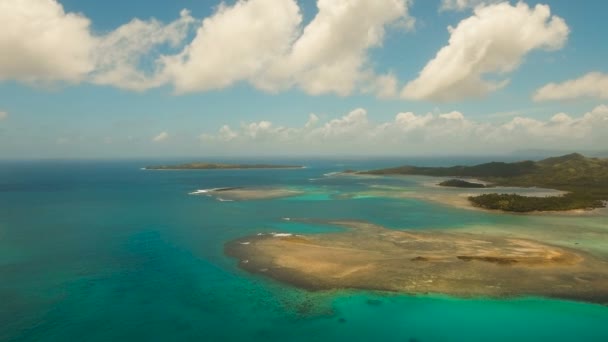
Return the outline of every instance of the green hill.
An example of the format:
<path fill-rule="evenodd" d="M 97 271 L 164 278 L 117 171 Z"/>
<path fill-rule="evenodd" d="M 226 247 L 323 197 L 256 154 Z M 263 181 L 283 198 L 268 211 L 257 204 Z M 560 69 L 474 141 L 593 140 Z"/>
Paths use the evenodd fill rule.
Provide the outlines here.
<path fill-rule="evenodd" d="M 608 159 L 596 158 L 589 158 L 577 153 L 562 156 L 549 158 L 539 161 L 524 161 L 512 163 L 493 162 L 472 166 L 434 167 L 425 167 L 405 166 L 393 168 L 360 172 L 361 174 L 382 175 L 421 175 L 451 177 L 475 177 L 498 186 L 531 187 L 538 187 L 555 189 L 570 192 L 566 195 L 540 198 L 528 197 L 512 194 L 508 195 L 488 194 L 469 198 L 474 205 L 486 208 L 520 212 L 556 210 L 589 209 L 603 207 L 608 199 Z"/>

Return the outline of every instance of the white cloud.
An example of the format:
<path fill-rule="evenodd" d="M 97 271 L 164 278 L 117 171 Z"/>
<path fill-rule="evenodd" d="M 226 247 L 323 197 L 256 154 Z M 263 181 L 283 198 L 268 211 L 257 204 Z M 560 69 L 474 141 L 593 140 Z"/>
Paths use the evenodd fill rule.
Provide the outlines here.
<path fill-rule="evenodd" d="M 153 137 L 152 141 L 157 143 L 166 141 L 169 137 L 169 134 L 166 132 L 164 131 Z"/>
<path fill-rule="evenodd" d="M 13 79 L 26 82 L 40 82 L 59 81 L 78 82 L 88 73 L 94 69 L 93 53 L 96 41 L 90 34 L 90 20 L 81 15 L 73 13 L 66 13 L 61 5 L 54 0 L 1 0 L 0 5 L 0 21 L 3 25 L 0 34 L 0 80 Z"/>
<path fill-rule="evenodd" d="M 380 75 L 374 76 L 367 80 L 367 85 L 363 86 L 362 91 L 364 93 L 368 93 L 375 94 L 379 98 L 383 99 L 394 98 L 398 97 L 398 81 L 395 75 L 388 73 L 390 74 Z"/>
<path fill-rule="evenodd" d="M 0 34 L 0 80 L 16 80 L 33 84 L 61 81 L 76 83 L 85 81 L 134 90 L 141 90 L 162 85 L 166 81 L 162 79 L 158 69 L 145 73 L 139 65 L 142 58 L 150 58 L 153 65 L 158 63 L 151 54 L 157 47 L 166 45 L 175 47 L 182 43 L 191 24 L 196 22 L 187 11 L 182 11 L 179 19 L 166 25 L 154 19 L 146 21 L 136 19 L 104 35 L 94 35 L 90 28 L 90 20 L 81 14 L 66 13 L 60 3 L 55 0 L 0 0 L 0 21 L 3 25 Z"/>
<path fill-rule="evenodd" d="M 346 96 L 365 83 L 379 83 L 378 93 L 383 96 L 393 95 L 390 88 L 392 79 L 385 76 L 376 76 L 369 65 L 368 50 L 381 45 L 385 34 L 385 26 L 405 20 L 411 28 L 413 21 L 407 13 L 410 0 L 317 0 L 318 14 L 305 28 L 301 26 L 302 16 L 295 0 L 251 0 L 238 2 L 233 6 L 222 5 L 215 14 L 204 20 L 193 41 L 178 55 L 162 57 L 166 75 L 173 81 L 178 92 L 189 92 L 223 88 L 240 81 L 247 81 L 259 88 L 273 93 L 296 86 L 311 94 L 335 93 Z"/>
<path fill-rule="evenodd" d="M 317 126 L 317 122 L 318 123 L 320 119 L 316 114 L 312 113 L 310 115 L 309 113 L 309 118 L 304 127 L 307 129 L 311 129 Z"/>
<path fill-rule="evenodd" d="M 204 20 L 193 41 L 179 55 L 163 57 L 165 72 L 173 81 L 178 92 L 189 92 L 223 88 L 231 85 L 238 81 L 249 79 L 268 67 L 276 57 L 286 53 L 297 33 L 302 18 L 296 0 L 254 0 L 246 1 L 238 0 L 234 6 L 220 5 L 216 13 Z"/>
<path fill-rule="evenodd" d="M 397 81 L 392 74 L 376 75 L 369 60 L 369 50 L 381 46 L 388 26 L 412 29 L 415 21 L 407 12 L 412 0 L 317 0 L 318 13 L 308 25 L 302 26 L 302 14 L 296 0 L 239 0 L 231 5 L 221 3 L 215 13 L 203 20 L 191 41 L 185 42 L 191 29 L 198 23 L 187 10 L 182 11 L 179 18 L 169 23 L 162 23 L 154 19 L 146 20 L 135 19 L 105 34 L 96 34 L 91 31 L 89 19 L 82 14 L 66 13 L 58 0 L 0 0 L 0 21 L 3 25 L 0 35 L 0 79 L 36 83 L 63 81 L 75 83 L 87 82 L 138 91 L 165 85 L 173 85 L 177 93 L 182 93 L 226 88 L 238 82 L 247 82 L 264 91 L 275 92 L 297 87 L 310 94 L 333 93 L 347 95 L 357 91 L 376 94 L 381 97 L 396 97 Z"/>
<path fill-rule="evenodd" d="M 440 101 L 459 100 L 470 97 L 479 97 L 503 87 L 508 83 L 508 79 L 497 81 L 483 78 L 484 76 L 493 75 L 501 76 L 513 71 L 518 67 L 526 54 L 535 49 L 556 50 L 563 46 L 569 34 L 569 29 L 564 20 L 556 16 L 552 16 L 548 5 L 537 5 L 533 8 L 522 2 L 513 6 L 506 2 L 498 4 L 475 8 L 474 15 L 461 21 L 455 28 L 449 27 L 450 35 L 449 44 L 441 49 L 419 74 L 418 78 L 408 83 L 402 92 L 402 96 L 409 99 L 420 99 Z"/>
<path fill-rule="evenodd" d="M 440 7 L 440 11 L 448 11 L 452 10 L 457 11 L 462 11 L 466 9 L 473 8 L 478 7 L 476 6 L 501 2 L 506 0 L 442 0 Z"/>
<path fill-rule="evenodd" d="M 345 139 L 343 140 L 356 139 L 366 133 L 369 127 L 369 123 L 366 109 L 359 108 L 350 112 L 346 115 L 340 118 L 331 120 L 320 127 L 312 131 L 310 134 L 316 138 L 320 138 L 324 140 L 338 140 Z"/>
<path fill-rule="evenodd" d="M 317 0 L 318 12 L 314 19 L 304 28 L 302 33 L 292 45 L 288 54 L 277 58 L 270 69 L 261 74 L 254 80 L 254 84 L 263 89 L 275 91 L 296 85 L 310 94 L 334 93 L 345 95 L 352 93 L 361 83 L 374 82 L 375 76 L 369 64 L 368 57 L 369 49 L 382 45 L 387 25 L 409 18 L 408 12 L 409 0 L 382 0 L 378 1 L 358 0 Z"/>
<path fill-rule="evenodd" d="M 608 74 L 597 72 L 591 72 L 577 79 L 566 81 L 562 83 L 550 83 L 537 90 L 534 95 L 534 100 L 537 101 L 562 100 L 571 100 L 585 97 L 603 99 L 608 99 Z"/>
<path fill-rule="evenodd" d="M 140 61 L 156 48 L 160 46 L 167 45 L 174 48 L 182 44 L 192 24 L 196 22 L 188 10 L 183 10 L 180 14 L 180 18 L 166 25 L 154 19 L 147 21 L 135 19 L 100 38 L 95 51 L 96 70 L 91 76 L 91 82 L 99 84 L 112 85 L 120 88 L 139 91 L 160 86 L 167 81 L 161 73 L 158 61 L 155 68 L 147 73 L 140 69 Z"/>
<path fill-rule="evenodd" d="M 440 116 L 439 117 L 444 119 L 451 120 L 464 120 L 464 117 L 462 113 L 455 111 L 452 112 L 438 115 Z"/>
<path fill-rule="evenodd" d="M 0 121 L 4 120 L 8 118 L 8 112 L 4 111 L 0 111 Z"/>
<path fill-rule="evenodd" d="M 577 118 L 561 112 L 546 120 L 524 117 L 516 117 L 503 123 L 491 124 L 468 119 L 463 113 L 456 111 L 438 114 L 429 113 L 420 115 L 410 112 L 398 113 L 392 121 L 376 123 L 370 121 L 366 110 L 358 108 L 341 117 L 321 123 L 317 115 L 311 115 L 307 123 L 300 127 L 278 126 L 268 121 L 262 121 L 242 124 L 239 129 L 234 130 L 228 126 L 224 126 L 215 134 L 204 134 L 211 147 L 215 145 L 222 149 L 261 153 L 272 147 L 272 152 L 334 154 L 339 153 L 410 154 L 431 152 L 436 153 L 458 153 L 462 154 L 508 152 L 519 149 L 541 148 L 566 149 L 590 149 L 608 145 L 608 137 L 604 134 L 608 129 L 608 106 L 602 105 Z M 226 131 L 231 132 L 226 140 Z"/>
<path fill-rule="evenodd" d="M 237 133 L 233 132 L 230 128 L 229 126 L 225 125 L 220 129 L 219 134 L 219 138 L 224 141 L 228 141 L 232 140 L 237 137 Z"/>

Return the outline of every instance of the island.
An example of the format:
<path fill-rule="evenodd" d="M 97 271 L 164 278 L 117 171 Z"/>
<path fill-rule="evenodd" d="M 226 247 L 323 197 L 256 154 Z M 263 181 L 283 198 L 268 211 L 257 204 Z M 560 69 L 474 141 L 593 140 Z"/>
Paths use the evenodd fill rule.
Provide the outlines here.
<path fill-rule="evenodd" d="M 485 194 L 469 197 L 469 201 L 475 206 L 486 209 L 516 212 L 551 211 L 586 210 L 605 207 L 608 199 L 608 159 L 596 158 L 589 158 L 577 153 L 554 157 L 538 161 L 523 161 L 510 163 L 500 162 L 494 162 L 471 166 L 431 167 L 404 166 L 393 168 L 356 172 L 362 175 L 421 175 L 443 177 L 472 177 L 488 183 L 492 186 L 513 187 L 522 187 L 526 188 L 535 187 L 559 190 L 567 193 L 561 196 L 531 197 L 514 194 Z"/>
<path fill-rule="evenodd" d="M 240 201 L 261 200 L 265 200 L 290 197 L 298 196 L 304 193 L 295 189 L 275 187 L 255 187 L 251 188 L 239 187 L 226 187 L 224 188 L 201 189 L 188 193 L 191 195 L 201 195 L 215 198 L 220 201 Z"/>
<path fill-rule="evenodd" d="M 519 296 L 539 296 L 608 304 L 608 268 L 605 260 L 586 252 L 518 237 L 430 230 L 396 230 L 361 221 L 316 221 L 308 220 L 308 224 L 331 224 L 345 228 L 345 232 L 302 235 L 283 233 L 262 233 L 237 239 L 227 243 L 224 250 L 227 255 L 237 259 L 239 267 L 249 272 L 262 275 L 309 290 L 356 289 L 391 291 L 412 294 L 441 294 L 462 297 L 478 297 L 505 298 Z"/>
<path fill-rule="evenodd" d="M 299 169 L 304 168 L 303 166 L 289 165 L 261 164 L 239 164 L 217 163 L 193 162 L 194 163 L 189 163 L 173 165 L 164 165 L 146 166 L 145 169 L 148 170 L 224 170 L 229 169 L 233 170 L 238 169 Z"/>
<path fill-rule="evenodd" d="M 468 188 L 486 188 L 485 184 L 471 182 L 460 179 L 451 179 L 442 182 L 437 185 L 447 187 Z"/>

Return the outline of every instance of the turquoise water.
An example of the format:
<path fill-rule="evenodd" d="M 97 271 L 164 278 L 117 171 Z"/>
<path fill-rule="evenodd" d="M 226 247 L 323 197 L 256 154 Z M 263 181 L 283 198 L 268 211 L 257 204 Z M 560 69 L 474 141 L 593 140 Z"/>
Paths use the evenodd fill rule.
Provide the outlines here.
<path fill-rule="evenodd" d="M 0 341 L 162 341 L 185 340 L 220 341 L 465 341 L 608 341 L 608 308 L 596 305 L 531 298 L 513 300 L 459 299 L 425 296 L 416 297 L 356 291 L 307 292 L 242 272 L 234 261 L 223 256 L 223 244 L 230 239 L 260 232 L 278 232 L 315 233 L 340 230 L 335 227 L 286 221 L 282 218 L 361 219 L 397 229 L 463 228 L 472 225 L 524 225 L 532 219 L 526 216 L 502 215 L 453 208 L 412 199 L 401 200 L 369 197 L 342 198 L 336 195 L 353 194 L 375 184 L 416 187 L 415 183 L 406 179 L 360 179 L 345 177 L 322 177 L 326 173 L 348 168 L 368 168 L 404 163 L 396 160 L 358 161 L 305 161 L 308 168 L 300 170 L 255 170 L 156 172 L 138 169 L 152 161 L 82 161 L 4 162 L 0 165 Z M 186 195 L 192 190 L 228 186 L 285 186 L 303 190 L 307 193 L 295 198 L 242 202 L 220 202 L 208 197 Z M 453 164 L 451 160 L 428 161 L 424 163 Z"/>

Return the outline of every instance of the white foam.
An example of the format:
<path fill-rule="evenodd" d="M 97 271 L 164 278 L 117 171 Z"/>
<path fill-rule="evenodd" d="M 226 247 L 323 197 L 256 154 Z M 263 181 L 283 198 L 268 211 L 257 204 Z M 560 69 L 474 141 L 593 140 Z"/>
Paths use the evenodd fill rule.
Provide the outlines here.
<path fill-rule="evenodd" d="M 273 237 L 288 237 L 293 235 L 294 234 L 284 233 L 272 233 Z"/>
<path fill-rule="evenodd" d="M 290 219 L 292 218 L 286 217 L 284 218 L 283 219 L 283 220 L 288 221 L 292 220 Z"/>
<path fill-rule="evenodd" d="M 225 199 L 221 198 L 218 197 L 217 199 L 222 202 L 233 202 L 234 200 Z"/>
<path fill-rule="evenodd" d="M 197 190 L 189 193 L 190 195 L 205 194 L 215 190 L 216 189 L 199 189 L 201 190 Z"/>
<path fill-rule="evenodd" d="M 248 242 L 242 242 L 239 244 L 244 245 L 248 245 L 251 243 L 247 241 Z"/>

